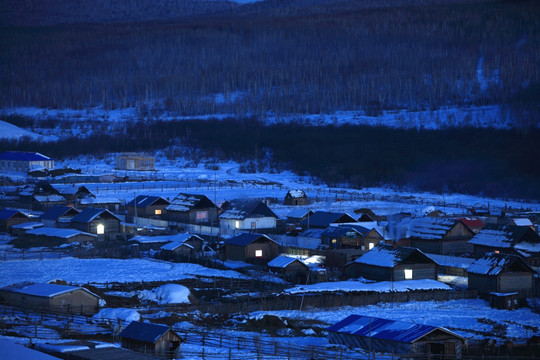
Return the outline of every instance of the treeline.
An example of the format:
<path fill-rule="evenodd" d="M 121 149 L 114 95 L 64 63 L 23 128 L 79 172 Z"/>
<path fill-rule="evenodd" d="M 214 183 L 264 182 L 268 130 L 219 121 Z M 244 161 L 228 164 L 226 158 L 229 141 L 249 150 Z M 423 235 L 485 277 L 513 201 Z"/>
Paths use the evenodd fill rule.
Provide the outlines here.
<path fill-rule="evenodd" d="M 534 199 L 540 199 L 540 129 L 526 131 L 485 129 L 452 129 L 435 131 L 399 130 L 381 128 L 350 126 L 305 127 L 296 125 L 261 126 L 254 118 L 237 120 L 172 121 L 151 123 L 143 122 L 133 124 L 121 136 L 97 135 L 82 139 L 73 138 L 54 143 L 35 143 L 27 141 L 11 142 L 6 141 L 0 142 L 0 150 L 21 150 L 38 151 L 56 158 L 86 154 L 102 155 L 110 152 L 131 151 L 154 151 L 175 143 L 192 150 L 193 155 L 220 160 L 233 159 L 250 165 L 245 168 L 254 172 L 267 167 L 269 161 L 274 169 L 292 170 L 301 174 L 314 176 L 331 185 L 346 184 L 359 188 L 384 184 L 393 184 L 417 190 L 479 194 L 489 196 Z"/>
<path fill-rule="evenodd" d="M 522 89 L 540 83 L 539 2 L 526 0 L 413 5 L 388 6 L 361 8 L 354 7 L 360 1 L 344 2 L 334 6 L 322 1 L 318 12 L 300 15 L 297 10 L 288 15 L 282 1 L 283 15 L 258 13 L 254 16 L 235 15 L 188 19 L 176 22 L 76 25 L 35 28 L 3 28 L 0 37 L 0 106 L 29 106 L 61 108 L 156 106 L 180 115 L 223 113 L 255 115 L 330 112 L 336 110 L 367 109 L 370 103 L 384 109 L 405 108 L 412 110 L 465 105 L 503 103 L 512 104 Z M 516 113 L 518 121 L 537 123 L 538 113 L 526 108 Z M 216 100 L 211 94 L 223 94 L 225 101 Z"/>

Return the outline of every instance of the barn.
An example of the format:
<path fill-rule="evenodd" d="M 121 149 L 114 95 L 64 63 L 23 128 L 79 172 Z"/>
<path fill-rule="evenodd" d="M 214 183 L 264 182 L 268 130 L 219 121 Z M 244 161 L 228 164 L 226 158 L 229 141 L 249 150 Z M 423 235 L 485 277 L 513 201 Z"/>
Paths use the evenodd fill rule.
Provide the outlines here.
<path fill-rule="evenodd" d="M 421 251 L 415 248 L 407 247 L 394 247 L 391 245 L 380 243 L 369 251 L 365 253 L 353 262 L 346 265 L 343 270 L 344 275 L 351 278 L 355 278 L 362 277 L 378 281 L 393 281 L 425 279 L 437 279 L 437 263 L 427 256 Z"/>
<path fill-rule="evenodd" d="M 156 324 L 132 321 L 120 334 L 122 348 L 145 353 L 153 354 L 164 357 L 175 358 L 180 358 L 180 346 L 183 341 L 178 333 L 174 331 L 168 326 L 160 324 Z"/>
<path fill-rule="evenodd" d="M 490 292 L 505 293 L 518 292 L 521 298 L 534 295 L 535 278 L 536 272 L 520 257 L 515 255 L 500 253 L 489 253 L 477 260 L 467 269 L 468 277 L 468 285 L 470 289 L 477 289 L 482 296 L 487 297 Z"/>
<path fill-rule="evenodd" d="M 74 313 L 89 314 L 96 313 L 99 309 L 99 302 L 101 298 L 97 295 L 85 288 L 72 286 L 44 283 L 36 284 L 24 284 L 11 286 L 0 289 L 0 296 L 4 302 L 23 307 L 27 307 L 37 309 L 43 309 L 51 311 L 58 311 Z"/>
<path fill-rule="evenodd" d="M 361 348 L 372 353 L 382 353 L 404 355 L 426 354 L 428 359 L 433 355 L 439 355 L 449 358 L 460 359 L 465 342 L 464 338 L 444 328 L 438 327 L 360 315 L 351 315 L 328 328 L 329 343 L 345 345 L 354 348 Z"/>

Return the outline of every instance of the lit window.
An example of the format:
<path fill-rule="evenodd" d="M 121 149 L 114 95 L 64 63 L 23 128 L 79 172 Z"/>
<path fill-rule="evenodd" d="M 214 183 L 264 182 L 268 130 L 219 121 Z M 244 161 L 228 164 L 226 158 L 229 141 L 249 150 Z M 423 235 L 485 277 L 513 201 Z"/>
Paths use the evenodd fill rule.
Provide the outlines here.
<path fill-rule="evenodd" d="M 235 228 L 238 229 L 240 228 L 240 221 L 236 220 L 238 221 L 235 221 Z"/>
<path fill-rule="evenodd" d="M 156 209 L 155 211 L 155 215 L 161 215 L 162 214 L 162 210 L 160 209 Z"/>
<path fill-rule="evenodd" d="M 262 257 L 263 255 L 263 251 L 261 250 L 255 250 L 255 257 Z"/>
<path fill-rule="evenodd" d="M 498 254 L 500 252 L 497 250 L 493 251 Z"/>
<path fill-rule="evenodd" d="M 256 222 L 251 222 L 251 228 L 254 229 L 256 228 Z"/>
<path fill-rule="evenodd" d="M 197 211 L 196 214 L 196 222 L 199 223 L 204 223 L 208 222 L 208 212 L 206 211 Z"/>
<path fill-rule="evenodd" d="M 374 247 L 374 243 L 369 243 L 368 247 L 370 248 L 368 249 L 372 249 Z"/>
<path fill-rule="evenodd" d="M 337 239 L 332 239 L 332 243 L 335 244 L 337 243 Z"/>
<path fill-rule="evenodd" d="M 411 269 L 405 269 L 404 272 L 405 279 L 408 280 L 413 279 L 413 270 Z"/>
<path fill-rule="evenodd" d="M 104 225 L 102 224 L 98 224 L 97 227 L 97 232 L 98 236 L 100 234 L 104 234 Z"/>

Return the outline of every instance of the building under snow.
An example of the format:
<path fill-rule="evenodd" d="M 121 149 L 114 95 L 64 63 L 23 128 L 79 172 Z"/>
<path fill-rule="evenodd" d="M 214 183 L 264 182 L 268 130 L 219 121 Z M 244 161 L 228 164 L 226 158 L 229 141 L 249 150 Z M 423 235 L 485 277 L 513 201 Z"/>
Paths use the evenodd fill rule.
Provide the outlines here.
<path fill-rule="evenodd" d="M 50 158 L 42 154 L 35 152 L 11 151 L 0 153 L 0 171 L 5 172 L 20 172 L 25 173 L 32 169 L 40 168 L 53 169 L 54 165 L 54 161 Z"/>

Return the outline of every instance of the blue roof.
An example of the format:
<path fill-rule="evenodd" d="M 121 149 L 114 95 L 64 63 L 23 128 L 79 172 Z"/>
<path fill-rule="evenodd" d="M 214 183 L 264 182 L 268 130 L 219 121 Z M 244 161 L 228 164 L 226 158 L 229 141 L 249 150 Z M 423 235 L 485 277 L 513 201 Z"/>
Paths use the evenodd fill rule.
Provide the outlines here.
<path fill-rule="evenodd" d="M 0 218 L 1 220 L 5 220 L 9 219 L 18 213 L 20 213 L 20 211 L 8 209 L 5 209 L 0 211 Z"/>
<path fill-rule="evenodd" d="M 97 217 L 101 216 L 103 213 L 107 213 L 111 216 L 114 217 L 119 220 L 116 216 L 107 210 L 106 209 L 86 208 L 74 217 L 72 218 L 72 222 L 85 223 L 89 223 Z"/>
<path fill-rule="evenodd" d="M 351 216 L 345 213 L 337 213 L 321 211 L 317 211 L 302 221 L 302 225 L 312 227 L 317 227 L 324 228 L 328 227 L 331 223 L 348 222 L 355 222 L 356 220 Z"/>
<path fill-rule="evenodd" d="M 411 343 L 436 330 L 440 330 L 460 338 L 460 336 L 442 328 L 429 325 L 417 324 L 360 315 L 351 315 L 326 329 L 330 331 L 378 339 L 396 341 L 406 343 Z"/>
<path fill-rule="evenodd" d="M 140 341 L 151 343 L 154 343 L 162 336 L 168 331 L 170 330 L 169 326 L 158 324 L 147 323 L 136 321 L 132 321 L 119 335 L 120 337 Z"/>
<path fill-rule="evenodd" d="M 256 233 L 240 233 L 229 239 L 225 240 L 225 243 L 229 245 L 247 246 L 260 238 L 264 238 L 270 241 L 274 242 L 274 240 L 270 239 L 267 235 Z"/>
<path fill-rule="evenodd" d="M 344 226 L 335 227 L 337 226 L 331 226 L 327 228 L 321 233 L 321 236 L 328 237 L 341 237 L 345 235 L 351 231 L 361 235 L 366 234 L 354 227 Z"/>
<path fill-rule="evenodd" d="M 52 159 L 46 156 L 36 152 L 27 152 L 11 151 L 9 152 L 5 152 L 0 154 L 0 160 L 24 161 L 47 161 L 52 160 Z"/>
<path fill-rule="evenodd" d="M 165 203 L 163 204 L 168 206 L 169 202 L 161 197 L 153 196 L 139 195 L 134 199 L 127 203 L 126 206 L 135 207 L 136 203 L 136 207 L 143 208 L 154 204 L 156 201 L 160 200 Z"/>
<path fill-rule="evenodd" d="M 56 220 L 66 214 L 68 211 L 73 210 L 77 212 L 80 212 L 72 207 L 64 206 L 60 206 L 56 205 L 58 206 L 54 206 L 47 210 L 42 214 L 40 218 L 43 219 L 52 220 Z"/>

